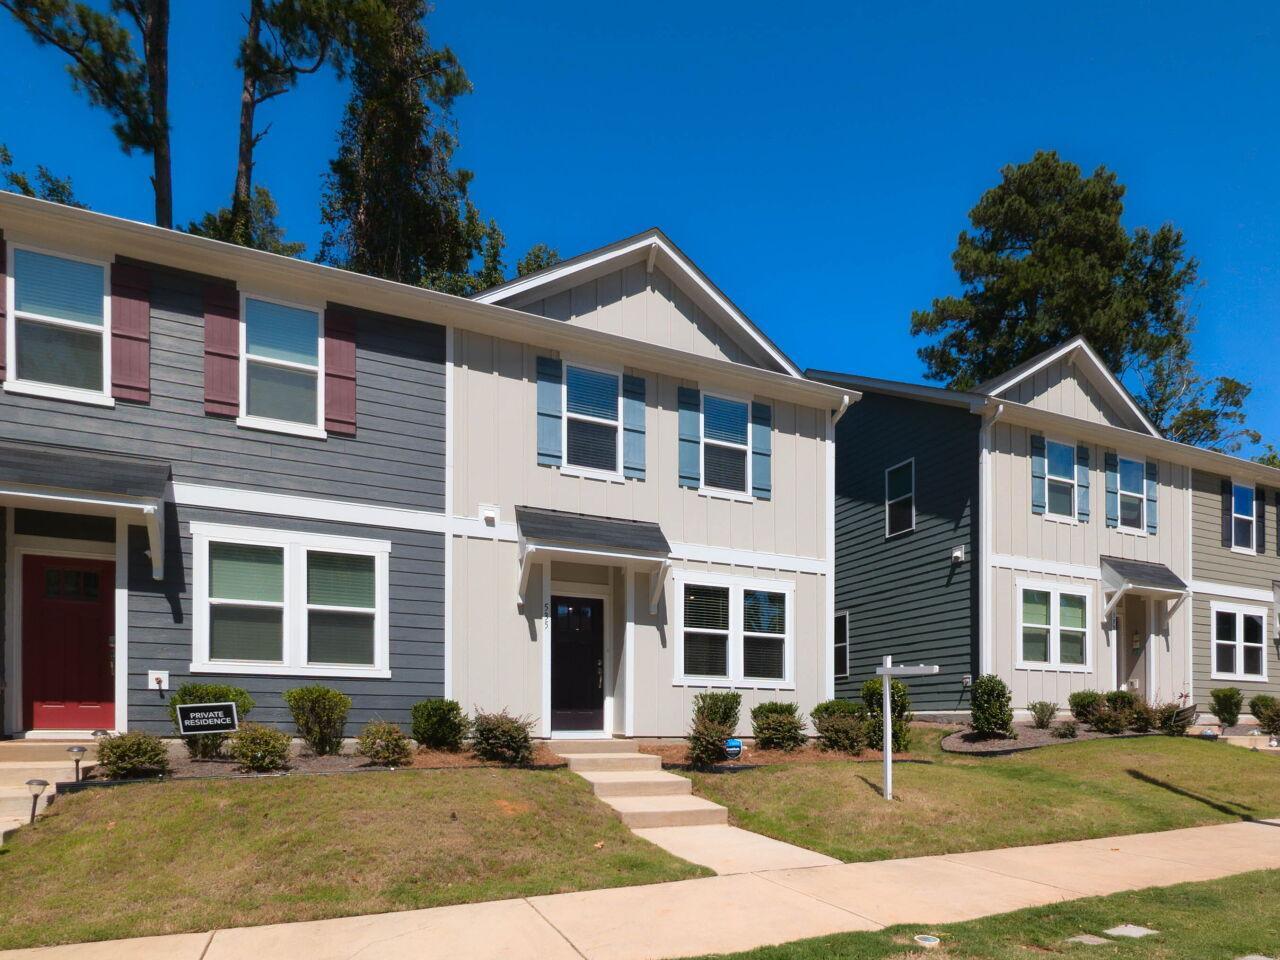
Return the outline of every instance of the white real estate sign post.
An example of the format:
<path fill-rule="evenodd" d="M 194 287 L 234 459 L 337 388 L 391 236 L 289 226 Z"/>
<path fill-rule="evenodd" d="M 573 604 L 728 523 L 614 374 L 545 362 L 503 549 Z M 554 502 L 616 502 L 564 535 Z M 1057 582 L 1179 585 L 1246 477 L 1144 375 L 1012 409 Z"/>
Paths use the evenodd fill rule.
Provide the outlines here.
<path fill-rule="evenodd" d="M 936 665 L 894 666 L 892 656 L 886 655 L 876 673 L 882 677 L 882 712 L 884 771 L 884 796 L 886 800 L 892 800 L 893 719 L 891 701 L 892 678 L 899 677 L 935 675 L 939 673 L 940 667 Z"/>

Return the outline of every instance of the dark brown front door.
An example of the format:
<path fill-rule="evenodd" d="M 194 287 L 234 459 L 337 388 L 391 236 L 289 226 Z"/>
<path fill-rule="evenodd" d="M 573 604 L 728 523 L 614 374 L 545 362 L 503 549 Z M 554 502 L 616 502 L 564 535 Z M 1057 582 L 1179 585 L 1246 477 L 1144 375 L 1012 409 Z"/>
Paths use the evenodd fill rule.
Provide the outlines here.
<path fill-rule="evenodd" d="M 551 718 L 553 731 L 598 731 L 603 729 L 604 713 L 604 648 L 604 602 L 599 599 L 552 596 L 551 676 Z"/>

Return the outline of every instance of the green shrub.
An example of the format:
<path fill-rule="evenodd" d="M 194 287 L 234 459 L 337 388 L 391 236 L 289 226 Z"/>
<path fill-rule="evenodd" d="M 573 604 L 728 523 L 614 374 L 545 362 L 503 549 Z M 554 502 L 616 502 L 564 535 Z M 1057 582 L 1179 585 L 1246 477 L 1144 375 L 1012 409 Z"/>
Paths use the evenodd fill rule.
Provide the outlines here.
<path fill-rule="evenodd" d="M 1169 736 L 1184 736 L 1191 723 L 1191 718 L 1178 719 L 1183 707 L 1178 702 L 1171 702 L 1153 708 L 1156 729 Z"/>
<path fill-rule="evenodd" d="M 694 698 L 694 718 L 702 717 L 715 724 L 728 727 L 731 732 L 737 729 L 740 714 L 741 694 L 736 692 L 719 692 L 707 691 L 696 694 Z"/>
<path fill-rule="evenodd" d="M 513 716 L 505 710 L 494 713 L 477 713 L 472 724 L 472 750 L 481 759 L 519 765 L 528 765 L 534 756 L 531 735 L 532 722 L 526 718 Z"/>
<path fill-rule="evenodd" d="M 1003 680 L 992 674 L 978 676 L 971 689 L 971 727 L 979 736 L 991 738 L 1010 738 L 1014 736 L 1012 727 L 1013 715 L 1010 690 Z"/>
<path fill-rule="evenodd" d="M 803 745 L 807 739 L 805 732 L 803 717 L 799 714 L 797 704 L 781 702 L 766 702 L 756 706 L 751 712 L 753 735 L 757 746 L 763 749 L 778 749 L 786 751 L 792 751 Z"/>
<path fill-rule="evenodd" d="M 815 725 L 821 720 L 832 715 L 840 714 L 853 716 L 861 720 L 865 720 L 867 716 L 867 710 L 864 704 L 858 701 L 839 699 L 834 699 L 820 702 L 811 709 L 810 716 Z"/>
<path fill-rule="evenodd" d="M 1129 713 L 1129 729 L 1137 733 L 1148 733 L 1157 725 L 1157 716 L 1155 710 L 1144 701 L 1138 700 L 1133 708 Z"/>
<path fill-rule="evenodd" d="M 734 728 L 709 717 L 695 713 L 691 729 L 687 739 L 686 761 L 695 768 L 706 769 L 726 759 L 725 740 L 733 736 Z"/>
<path fill-rule="evenodd" d="M 1114 708 L 1104 703 L 1094 710 L 1090 724 L 1094 731 L 1105 734 L 1114 735 L 1125 733 L 1129 725 L 1132 714 L 1128 711 Z"/>
<path fill-rule="evenodd" d="M 823 750 L 842 752 L 857 756 L 862 752 L 867 742 L 866 721 L 853 712 L 830 712 L 814 721 L 818 736 L 819 745 Z"/>
<path fill-rule="evenodd" d="M 203 683 L 189 682 L 179 686 L 168 702 L 170 717 L 177 731 L 177 705 L 232 702 L 236 703 L 238 720 L 243 723 L 255 704 L 248 692 L 242 688 L 220 683 Z M 183 738 L 191 757 L 195 759 L 212 759 L 218 756 L 228 734 L 210 733 L 187 736 Z"/>
<path fill-rule="evenodd" d="M 1059 704 L 1046 701 L 1036 701 L 1029 704 L 1028 708 L 1032 714 L 1034 727 L 1038 729 L 1048 729 L 1056 717 Z"/>
<path fill-rule="evenodd" d="M 904 752 L 910 748 L 910 723 L 911 719 L 909 689 L 903 681 L 894 677 L 891 681 L 890 703 L 892 718 L 892 748 L 894 752 Z M 862 686 L 861 693 L 867 714 L 864 729 L 867 745 L 874 749 L 882 749 L 884 744 L 884 727 L 881 715 L 883 708 L 883 679 L 878 677 L 869 679 Z"/>
<path fill-rule="evenodd" d="M 1259 711 L 1255 716 L 1262 732 L 1268 735 L 1280 737 L 1280 702 L 1274 702 L 1269 705 L 1259 705 Z"/>
<path fill-rule="evenodd" d="M 1212 712 L 1224 728 L 1237 725 L 1243 703 L 1242 692 L 1236 687 L 1214 688 L 1210 693 L 1212 700 Z"/>
<path fill-rule="evenodd" d="M 1094 711 L 1104 704 L 1104 695 L 1096 690 L 1082 690 L 1070 694 L 1068 700 L 1069 708 L 1074 719 L 1079 723 L 1090 723 Z"/>
<path fill-rule="evenodd" d="M 1126 689 L 1107 691 L 1104 695 L 1105 704 L 1112 709 L 1123 712 L 1130 712 L 1141 702 L 1137 695 L 1131 691 Z"/>
<path fill-rule="evenodd" d="M 374 720 L 367 723 L 359 735 L 357 742 L 357 753 L 377 765 L 391 767 L 405 767 L 411 762 L 413 750 L 411 741 L 403 732 L 397 724 L 383 720 Z"/>
<path fill-rule="evenodd" d="M 1072 719 L 1064 719 L 1057 724 L 1052 731 L 1053 735 L 1060 739 L 1075 739 L 1078 735 L 1078 725 L 1076 720 Z"/>
<path fill-rule="evenodd" d="M 242 769 L 255 772 L 266 772 L 287 768 L 291 743 L 291 738 L 287 733 L 263 724 L 247 723 L 229 737 L 228 752 Z"/>
<path fill-rule="evenodd" d="M 169 769 L 169 758 L 167 746 L 158 736 L 140 731 L 133 731 L 99 738 L 97 742 L 97 763 L 114 779 L 124 779 L 165 775 Z"/>
<path fill-rule="evenodd" d="M 1262 714 L 1280 704 L 1280 700 L 1273 696 L 1265 694 L 1258 694 L 1251 698 L 1248 703 L 1250 714 L 1257 719 L 1261 720 Z"/>
<path fill-rule="evenodd" d="M 433 699 L 414 704 L 411 711 L 411 727 L 413 739 L 422 747 L 454 751 L 460 750 L 469 731 L 470 723 L 457 701 L 444 699 Z"/>
<path fill-rule="evenodd" d="M 299 735 L 317 756 L 337 754 L 341 751 L 344 730 L 352 701 L 350 697 L 336 690 L 319 684 L 286 690 L 282 696 L 290 710 Z"/>

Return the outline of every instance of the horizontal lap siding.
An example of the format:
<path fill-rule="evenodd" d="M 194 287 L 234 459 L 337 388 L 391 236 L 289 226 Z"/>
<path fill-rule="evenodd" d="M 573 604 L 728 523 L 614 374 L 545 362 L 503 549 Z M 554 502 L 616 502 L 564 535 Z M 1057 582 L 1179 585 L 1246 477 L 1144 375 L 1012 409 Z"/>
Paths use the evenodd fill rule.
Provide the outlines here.
<path fill-rule="evenodd" d="M 443 510 L 445 410 L 443 327 L 361 312 L 356 323 L 357 433 L 352 437 L 331 436 L 321 440 L 243 429 L 232 420 L 204 415 L 204 333 L 202 284 L 194 278 L 158 269 L 153 274 L 151 313 L 151 404 L 119 403 L 112 409 L 6 393 L 1 400 L 0 438 L 164 459 L 173 463 L 174 480 L 435 511 Z"/>
<path fill-rule="evenodd" d="M 166 551 L 166 575 L 162 583 L 152 580 L 145 531 L 140 527 L 130 528 L 129 561 L 129 726 L 161 733 L 172 732 L 165 699 L 146 687 L 147 670 L 169 670 L 171 690 L 186 681 L 234 684 L 246 688 L 257 702 L 251 719 L 293 729 L 281 695 L 284 690 L 316 682 L 340 690 L 354 699 L 346 733 L 353 736 L 366 721 L 378 717 L 407 725 L 412 703 L 444 694 L 444 538 L 439 534 L 180 507 L 170 513 Z M 391 677 L 387 679 L 355 679 L 206 674 L 190 675 L 192 631 L 192 542 L 188 526 L 192 520 L 389 541 L 389 638 Z"/>
<path fill-rule="evenodd" d="M 924 710 L 968 709 L 968 697 L 961 678 L 976 671 L 977 577 L 978 418 L 960 409 L 867 393 L 842 419 L 837 427 L 835 611 L 849 611 L 850 678 L 836 681 L 837 697 L 857 698 L 862 682 L 872 677 L 884 654 L 894 655 L 896 662 L 938 664 L 942 669 L 938 676 L 909 680 L 914 708 Z M 884 470 L 912 457 L 916 460 L 916 530 L 890 539 L 885 538 Z M 950 561 L 954 546 L 966 546 L 966 560 L 958 565 Z"/>

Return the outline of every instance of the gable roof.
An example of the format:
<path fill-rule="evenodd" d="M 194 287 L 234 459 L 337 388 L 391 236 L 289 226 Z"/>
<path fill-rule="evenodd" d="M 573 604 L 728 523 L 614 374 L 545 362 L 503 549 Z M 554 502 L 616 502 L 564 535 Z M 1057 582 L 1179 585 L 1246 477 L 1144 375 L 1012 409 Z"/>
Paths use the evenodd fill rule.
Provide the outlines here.
<path fill-rule="evenodd" d="M 658 227 L 653 228 L 480 292 L 470 298 L 481 303 L 506 305 L 517 309 L 561 287 L 572 285 L 619 268 L 629 262 L 645 260 L 650 273 L 659 262 L 672 275 L 672 279 L 736 339 L 777 366 L 782 371 L 794 377 L 803 376 L 794 362 L 715 285 Z"/>
<path fill-rule="evenodd" d="M 995 396 L 1003 393 L 1060 359 L 1064 359 L 1081 368 L 1085 374 L 1118 409 L 1129 414 L 1132 421 L 1143 431 L 1154 437 L 1161 437 L 1160 433 L 1142 411 L 1130 393 L 1108 368 L 1082 335 L 1077 335 L 1054 349 L 1047 350 L 1004 373 L 980 384 L 974 389 L 975 393 Z"/>

